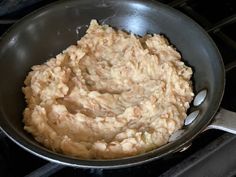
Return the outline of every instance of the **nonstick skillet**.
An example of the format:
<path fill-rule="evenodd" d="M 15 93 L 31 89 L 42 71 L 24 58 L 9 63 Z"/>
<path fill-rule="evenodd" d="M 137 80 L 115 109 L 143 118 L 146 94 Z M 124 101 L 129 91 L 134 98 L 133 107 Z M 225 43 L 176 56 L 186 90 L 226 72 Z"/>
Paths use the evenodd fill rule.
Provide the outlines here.
<path fill-rule="evenodd" d="M 9 31 L 3 35 L 0 41 L 0 127 L 12 140 L 25 149 L 40 157 L 55 162 L 76 167 L 109 168 L 118 168 L 136 165 L 160 158 L 178 151 L 188 146 L 195 137 L 203 131 L 209 128 L 216 128 L 226 130 L 236 134 L 236 117 L 235 113 L 219 108 L 224 91 L 225 81 L 225 75 L 224 66 L 219 52 L 213 41 L 203 29 L 195 22 L 178 11 L 160 3 L 151 1 L 135 0 L 106 0 L 102 1 L 98 0 L 79 0 L 77 1 L 60 1 L 43 8 L 25 17 L 20 21 L 11 27 Z M 125 30 L 139 35 L 143 35 L 147 33 L 160 33 L 166 36 L 170 41 L 181 53 L 186 64 L 192 67 L 194 72 L 193 76 L 194 92 L 197 95 L 189 111 L 189 115 L 182 130 L 178 132 L 179 134 L 172 137 L 169 143 L 159 148 L 146 153 L 132 157 L 112 160 L 88 160 L 78 159 L 54 152 L 44 147 L 35 141 L 32 136 L 23 129 L 22 115 L 25 105 L 24 97 L 21 90 L 24 79 L 32 66 L 36 64 L 40 64 L 44 62 L 81 38 L 85 33 L 87 26 L 91 19 L 96 19 L 103 24 L 108 24 L 116 28 Z"/>

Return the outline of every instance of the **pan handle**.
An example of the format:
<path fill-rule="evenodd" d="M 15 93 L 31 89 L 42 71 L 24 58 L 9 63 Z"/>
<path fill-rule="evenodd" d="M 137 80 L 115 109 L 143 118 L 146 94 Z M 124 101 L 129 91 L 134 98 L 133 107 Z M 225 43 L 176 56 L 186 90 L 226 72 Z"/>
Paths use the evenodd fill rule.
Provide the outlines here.
<path fill-rule="evenodd" d="M 223 108 L 220 108 L 218 113 L 217 113 L 215 117 L 211 123 L 206 129 L 217 129 L 225 131 L 231 133 L 236 134 L 236 112 L 233 112 Z M 226 75 L 228 73 L 230 73 L 228 72 L 236 69 L 236 61 L 234 61 L 225 66 Z"/>
<path fill-rule="evenodd" d="M 214 118 L 210 125 L 208 125 L 207 129 L 217 129 L 225 131 L 231 133 L 236 134 L 236 113 L 225 109 L 224 108 L 220 108 L 219 112 L 217 114 Z"/>

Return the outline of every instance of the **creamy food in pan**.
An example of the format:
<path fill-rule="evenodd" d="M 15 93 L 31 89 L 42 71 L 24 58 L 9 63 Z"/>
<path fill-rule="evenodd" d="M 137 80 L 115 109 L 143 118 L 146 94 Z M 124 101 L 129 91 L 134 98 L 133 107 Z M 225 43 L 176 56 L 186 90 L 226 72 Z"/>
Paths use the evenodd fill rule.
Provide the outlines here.
<path fill-rule="evenodd" d="M 27 107 L 24 112 L 24 129 L 32 134 L 37 141 L 57 152 L 85 159 L 107 159 L 118 158 L 136 155 L 159 147 L 167 143 L 170 135 L 182 127 L 186 116 L 186 112 L 193 97 L 191 81 L 192 70 L 181 61 L 181 56 L 168 42 L 163 36 L 157 34 L 140 37 L 119 30 L 115 30 L 107 25 L 100 25 L 93 19 L 86 33 L 79 41 L 42 65 L 33 66 L 25 81 L 25 85 L 23 89 L 27 103 Z"/>

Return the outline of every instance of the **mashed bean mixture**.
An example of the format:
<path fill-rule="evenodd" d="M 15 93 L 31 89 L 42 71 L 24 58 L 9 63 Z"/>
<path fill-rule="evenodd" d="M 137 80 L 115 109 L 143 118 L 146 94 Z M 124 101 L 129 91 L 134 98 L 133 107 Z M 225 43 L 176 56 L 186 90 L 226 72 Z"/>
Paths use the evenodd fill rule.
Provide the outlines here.
<path fill-rule="evenodd" d="M 77 44 L 69 47 L 60 54 L 41 65 L 33 66 L 25 81 L 25 86 L 23 90 L 28 105 L 24 112 L 24 129 L 32 134 L 38 142 L 57 152 L 86 159 L 110 159 L 137 155 L 161 146 L 167 143 L 170 135 L 182 127 L 186 116 L 186 112 L 193 97 L 191 81 L 192 70 L 181 61 L 181 56 L 168 42 L 163 36 L 157 34 L 140 37 L 122 31 L 116 30 L 106 25 L 100 26 L 96 20 L 92 20 L 85 36 L 80 39 Z"/>

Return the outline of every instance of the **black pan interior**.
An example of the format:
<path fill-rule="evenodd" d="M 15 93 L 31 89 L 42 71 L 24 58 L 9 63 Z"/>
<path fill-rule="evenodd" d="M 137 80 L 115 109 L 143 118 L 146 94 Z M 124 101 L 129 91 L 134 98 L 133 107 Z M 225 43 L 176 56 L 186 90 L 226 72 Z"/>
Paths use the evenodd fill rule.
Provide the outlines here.
<path fill-rule="evenodd" d="M 157 2 L 136 0 L 108 0 L 103 1 L 97 0 L 82 0 L 78 1 L 62 1 L 42 9 L 33 14 L 28 16 L 11 28 L 2 38 L 0 42 L 0 106 L 1 114 L 0 121 L 2 129 L 15 141 L 22 146 L 36 154 L 45 158 L 58 161 L 67 164 L 83 167 L 118 167 L 132 165 L 160 157 L 181 148 L 199 133 L 205 127 L 217 110 L 220 103 L 224 88 L 224 69 L 220 54 L 212 41 L 206 33 L 197 24 L 187 17 L 173 9 Z M 22 117 L 22 112 L 25 106 L 23 95 L 21 89 L 24 80 L 32 65 L 41 64 L 51 57 L 54 56 L 71 44 L 75 44 L 80 37 L 84 35 L 86 28 L 91 19 L 97 19 L 101 23 L 109 24 L 111 26 L 141 35 L 148 33 L 163 33 L 170 41 L 181 53 L 186 63 L 193 68 L 194 72 L 193 79 L 195 93 L 203 89 L 208 89 L 206 101 L 197 109 L 200 109 L 200 115 L 194 123 L 186 129 L 185 134 L 178 140 L 163 147 L 140 156 L 124 159 L 107 161 L 81 160 L 71 158 L 49 151 L 34 141 L 32 137 L 23 130 Z"/>

